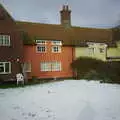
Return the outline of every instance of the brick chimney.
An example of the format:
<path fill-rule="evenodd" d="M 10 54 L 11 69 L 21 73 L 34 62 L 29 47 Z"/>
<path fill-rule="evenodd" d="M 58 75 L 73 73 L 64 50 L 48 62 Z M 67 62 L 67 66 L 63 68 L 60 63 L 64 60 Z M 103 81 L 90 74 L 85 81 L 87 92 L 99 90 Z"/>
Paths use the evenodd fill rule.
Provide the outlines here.
<path fill-rule="evenodd" d="M 63 5 L 63 7 L 61 11 L 60 10 L 61 20 L 61 24 L 65 26 L 71 26 L 71 9 L 70 11 L 68 5 Z"/>

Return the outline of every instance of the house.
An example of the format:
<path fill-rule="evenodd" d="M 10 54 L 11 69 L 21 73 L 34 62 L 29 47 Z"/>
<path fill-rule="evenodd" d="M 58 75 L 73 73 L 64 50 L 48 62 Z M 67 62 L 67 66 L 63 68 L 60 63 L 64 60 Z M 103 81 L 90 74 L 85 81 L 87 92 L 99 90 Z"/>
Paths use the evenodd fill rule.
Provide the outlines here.
<path fill-rule="evenodd" d="M 61 20 L 60 18 L 61 24 L 45 24 L 30 22 L 17 21 L 11 20 L 14 24 L 16 29 L 14 29 L 14 32 L 19 34 L 22 37 L 16 40 L 15 40 L 17 48 L 20 51 L 24 51 L 23 58 L 22 70 L 25 76 L 30 79 L 33 77 L 36 77 L 41 79 L 52 78 L 56 79 L 59 78 L 70 78 L 74 77 L 74 72 L 71 67 L 71 63 L 76 59 L 81 56 L 85 56 L 90 57 L 97 58 L 105 61 L 114 59 L 119 58 L 120 54 L 119 49 L 120 51 L 119 37 L 115 37 L 120 35 L 118 31 L 116 34 L 115 29 L 108 29 L 90 28 L 86 28 L 74 26 L 72 26 L 71 21 L 71 11 L 68 6 L 69 5 L 63 5 L 63 7 L 61 11 L 60 12 Z M 22 58 L 22 52 L 17 53 L 17 57 L 16 55 L 15 57 L 17 50 L 16 50 L 9 56 L 12 56 L 11 60 L 12 59 L 17 60 L 12 63 L 14 64 L 19 63 L 19 65 Z M 10 35 L 10 31 L 15 27 L 8 27 L 10 28 L 6 30 L 11 30 L 8 32 Z M 6 51 L 12 47 L 7 46 L 7 49 L 6 46 L 4 48 Z M 19 71 L 17 71 L 13 69 L 11 70 L 14 70 L 10 73 L 15 73 Z M 7 57 L 3 60 L 5 61 L 9 58 L 10 59 L 6 53 Z M 24 44 L 23 46 L 21 40 L 22 40 Z M 1 57 L 0 55 L 0 61 L 1 59 L 2 55 Z M 15 55 L 13 54 L 15 51 Z M 3 30 L 3 28 L 0 29 Z"/>
<path fill-rule="evenodd" d="M 71 63 L 72 63 L 74 59 L 76 59 L 81 56 L 87 56 L 96 58 L 104 60 L 106 60 L 107 56 L 108 47 L 111 48 L 115 48 L 116 46 L 116 42 L 111 38 L 113 38 L 112 31 L 111 29 L 106 29 L 88 28 L 84 28 L 73 26 L 71 24 L 71 9 L 70 11 L 68 5 L 64 5 L 61 11 L 60 12 L 61 19 L 61 23 L 60 25 L 50 24 L 45 24 L 28 22 L 24 22 L 18 21 L 16 22 L 20 29 L 24 31 L 28 37 L 30 37 L 28 40 L 28 44 L 24 45 L 24 57 L 25 67 L 27 74 L 28 78 L 32 78 L 34 76 L 40 78 L 70 78 L 74 76 L 74 71 L 72 71 L 71 67 Z M 33 45 L 31 42 L 29 41 L 33 41 Z"/>
<path fill-rule="evenodd" d="M 74 72 L 72 71 L 71 64 L 73 62 L 74 58 L 74 49 L 69 41 L 69 34 L 65 28 L 66 27 L 64 26 L 69 27 L 70 23 L 69 19 L 68 21 L 66 20 L 69 14 L 70 17 L 70 12 L 67 7 L 67 12 L 65 9 L 65 5 L 62 12 L 61 10 L 61 25 L 44 24 L 28 22 L 24 22 L 18 21 L 16 22 L 22 32 L 23 30 L 25 35 L 29 37 L 28 41 L 28 44 L 25 40 L 26 44 L 25 46 L 24 44 L 24 63 L 25 61 L 24 68 L 25 70 L 28 78 L 36 77 L 39 78 L 43 79 L 44 78 L 54 78 L 52 79 L 61 78 L 71 78 L 74 76 Z M 32 42 L 29 44 L 29 40 L 30 41 L 33 41 L 33 45 Z M 66 18 L 65 16 L 66 14 Z"/>
<path fill-rule="evenodd" d="M 20 72 L 21 72 L 21 67 L 20 67 L 22 63 L 23 59 L 23 44 L 20 33 L 15 21 L 4 8 L 0 3 L 0 83 L 2 80 L 6 80 L 6 81 L 11 79 L 11 80 L 15 79 L 15 75 Z"/>

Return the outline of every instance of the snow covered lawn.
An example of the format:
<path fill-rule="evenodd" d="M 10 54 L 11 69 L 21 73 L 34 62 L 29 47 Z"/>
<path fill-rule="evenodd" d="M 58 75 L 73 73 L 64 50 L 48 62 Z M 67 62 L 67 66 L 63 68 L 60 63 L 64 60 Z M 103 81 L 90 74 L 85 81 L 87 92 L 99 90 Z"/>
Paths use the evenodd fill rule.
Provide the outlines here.
<path fill-rule="evenodd" d="M 89 82 L 84 80 L 80 81 L 72 80 L 67 80 L 65 81 L 57 82 L 38 85 L 30 86 L 24 88 L 4 89 L 0 89 L 0 120 L 120 120 L 120 85 L 102 84 L 97 83 L 99 82 L 92 82 L 94 81 Z"/>

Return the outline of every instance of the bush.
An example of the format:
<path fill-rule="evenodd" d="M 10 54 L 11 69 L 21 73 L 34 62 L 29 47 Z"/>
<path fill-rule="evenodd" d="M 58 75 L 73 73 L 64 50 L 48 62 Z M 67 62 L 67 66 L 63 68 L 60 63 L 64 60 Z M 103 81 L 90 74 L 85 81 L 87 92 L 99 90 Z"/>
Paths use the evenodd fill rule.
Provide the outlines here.
<path fill-rule="evenodd" d="M 105 62 L 101 60 L 91 58 L 87 57 L 81 57 L 76 60 L 74 61 L 73 62 L 71 65 L 74 71 L 76 71 L 76 78 L 79 79 L 97 80 L 102 80 L 102 82 L 116 83 L 120 83 L 120 62 Z"/>

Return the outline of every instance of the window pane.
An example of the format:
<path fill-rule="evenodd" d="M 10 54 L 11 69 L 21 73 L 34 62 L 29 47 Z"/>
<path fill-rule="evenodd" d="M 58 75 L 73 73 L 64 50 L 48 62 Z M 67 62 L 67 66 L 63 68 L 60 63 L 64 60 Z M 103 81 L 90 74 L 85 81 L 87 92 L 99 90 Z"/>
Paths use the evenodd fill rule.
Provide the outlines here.
<path fill-rule="evenodd" d="M 3 73 L 4 71 L 4 66 L 0 66 L 0 73 Z"/>
<path fill-rule="evenodd" d="M 100 49 L 100 53 L 104 53 L 104 48 L 100 48 L 99 51 Z"/>
<path fill-rule="evenodd" d="M 44 46 L 37 46 L 37 51 L 40 52 L 45 52 L 46 51 L 46 47 Z"/>
<path fill-rule="evenodd" d="M 51 62 L 41 62 L 40 67 L 41 65 L 41 71 L 51 71 Z"/>
<path fill-rule="evenodd" d="M 1 63 L 0 62 L 0 66 L 3 66 L 5 64 Z"/>
<path fill-rule="evenodd" d="M 3 37 L 4 36 L 0 35 L 0 45 L 3 45 Z"/>
<path fill-rule="evenodd" d="M 10 68 L 9 67 L 10 64 L 9 63 L 5 63 L 5 72 L 10 72 Z"/>
<path fill-rule="evenodd" d="M 4 43 L 5 45 L 9 45 L 9 37 L 10 36 L 6 35 L 4 37 Z"/>
<path fill-rule="evenodd" d="M 61 63 L 59 62 L 52 62 L 52 71 L 61 71 Z"/>
<path fill-rule="evenodd" d="M 8 35 L 0 35 L 0 45 L 5 46 L 9 46 L 10 44 L 10 36 Z"/>
<path fill-rule="evenodd" d="M 0 40 L 0 44 L 1 46 L 3 42 L 1 38 Z"/>
<path fill-rule="evenodd" d="M 95 49 L 91 47 L 89 49 L 88 47 L 89 53 L 89 55 L 93 55 L 95 53 Z"/>
<path fill-rule="evenodd" d="M 52 48 L 52 52 L 61 52 L 61 46 L 53 46 Z"/>

